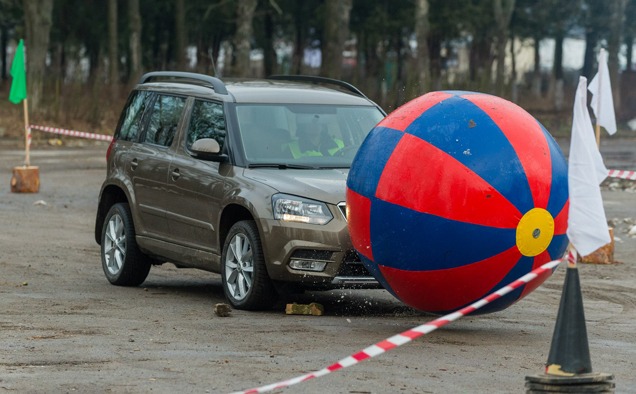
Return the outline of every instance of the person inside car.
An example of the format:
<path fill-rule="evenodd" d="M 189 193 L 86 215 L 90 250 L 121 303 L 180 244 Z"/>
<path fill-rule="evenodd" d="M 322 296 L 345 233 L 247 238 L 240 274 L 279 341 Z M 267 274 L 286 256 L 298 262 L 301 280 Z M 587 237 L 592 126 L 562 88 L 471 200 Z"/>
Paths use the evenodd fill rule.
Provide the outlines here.
<path fill-rule="evenodd" d="M 298 135 L 298 140 L 292 142 L 289 146 L 291 152 L 294 158 L 298 158 L 312 156 L 332 156 L 344 147 L 344 143 L 341 139 L 334 138 L 327 132 L 323 130 L 323 125 L 320 124 L 318 115 L 315 115 L 311 123 L 304 125 L 299 125 L 297 133 Z"/>

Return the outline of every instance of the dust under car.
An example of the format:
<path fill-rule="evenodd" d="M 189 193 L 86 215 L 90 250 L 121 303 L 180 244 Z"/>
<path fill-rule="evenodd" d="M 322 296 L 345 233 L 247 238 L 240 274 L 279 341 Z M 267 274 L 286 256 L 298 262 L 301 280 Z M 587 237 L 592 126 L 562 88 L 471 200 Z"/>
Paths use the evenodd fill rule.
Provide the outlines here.
<path fill-rule="evenodd" d="M 144 282 L 152 265 L 170 262 L 178 267 L 197 268 L 221 274 L 225 295 L 234 308 L 251 310 L 268 308 L 273 305 L 279 292 L 287 290 L 380 287 L 367 271 L 352 247 L 347 228 L 345 196 L 346 179 L 353 158 L 368 133 L 385 115 L 384 111 L 350 84 L 337 80 L 305 76 L 274 76 L 260 80 L 224 81 L 207 75 L 179 72 L 151 72 L 143 76 L 128 98 L 107 153 L 107 175 L 100 192 L 95 225 L 95 238 L 101 249 L 102 266 L 106 277 L 113 285 L 136 286 Z"/>

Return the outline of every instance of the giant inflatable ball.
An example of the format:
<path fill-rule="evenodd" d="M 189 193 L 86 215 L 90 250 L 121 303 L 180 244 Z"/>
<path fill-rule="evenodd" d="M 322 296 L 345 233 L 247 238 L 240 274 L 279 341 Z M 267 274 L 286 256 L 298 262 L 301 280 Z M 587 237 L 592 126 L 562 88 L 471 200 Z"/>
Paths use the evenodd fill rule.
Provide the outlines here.
<path fill-rule="evenodd" d="M 445 91 L 429 93 L 409 102 L 390 114 L 370 132 L 353 161 L 347 182 L 348 224 L 353 244 L 367 268 L 384 287 L 405 304 L 422 311 L 441 314 L 458 310 L 501 288 L 545 263 L 562 257 L 568 244 L 566 234 L 568 207 L 567 164 L 557 144 L 543 126 L 522 108 L 508 101 L 491 95 L 468 92 Z M 551 275 L 547 273 L 477 311 L 487 313 L 505 309 L 532 291 Z"/>

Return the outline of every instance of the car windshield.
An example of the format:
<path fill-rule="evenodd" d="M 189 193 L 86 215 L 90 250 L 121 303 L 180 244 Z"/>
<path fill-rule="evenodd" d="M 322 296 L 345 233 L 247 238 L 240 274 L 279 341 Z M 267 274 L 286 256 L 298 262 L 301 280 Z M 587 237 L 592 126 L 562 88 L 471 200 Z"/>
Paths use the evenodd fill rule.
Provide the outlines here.
<path fill-rule="evenodd" d="M 370 131 L 385 115 L 375 106 L 349 106 L 302 104 L 242 104 L 235 107 L 245 156 L 249 166 L 279 165 L 284 164 L 288 168 L 349 168 L 354 157 L 364 139 Z"/>

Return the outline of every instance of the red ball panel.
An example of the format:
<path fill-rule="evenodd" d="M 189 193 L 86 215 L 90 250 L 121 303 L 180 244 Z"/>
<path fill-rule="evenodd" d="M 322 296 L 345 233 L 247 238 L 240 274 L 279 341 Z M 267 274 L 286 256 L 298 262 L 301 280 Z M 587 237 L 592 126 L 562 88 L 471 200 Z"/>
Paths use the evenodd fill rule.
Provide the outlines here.
<path fill-rule="evenodd" d="M 493 187 L 445 152 L 410 134 L 406 134 L 399 142 L 387 163 L 377 186 L 376 196 L 382 200 L 420 212 L 432 214 L 457 221 L 501 228 L 515 228 L 523 214 Z M 412 159 L 426 157 L 426 171 L 421 170 L 423 166 L 422 161 Z M 481 209 L 474 209 L 477 205 Z"/>
<path fill-rule="evenodd" d="M 479 262 L 456 268 L 425 271 L 418 271 L 402 270 L 384 266 L 380 266 L 381 271 L 395 293 L 405 303 L 418 309 L 426 311 L 449 311 L 458 309 L 480 298 L 504 278 L 508 272 L 517 262 L 521 255 L 515 246 L 506 251 Z"/>
<path fill-rule="evenodd" d="M 542 133 L 540 126 L 532 116 L 514 103 L 487 95 L 469 95 L 464 98 L 472 102 L 488 114 L 506 137 L 515 150 L 530 184 L 535 206 L 546 209 L 550 195 L 551 173 L 544 170 L 551 167 L 551 160 L 549 147 Z"/>

